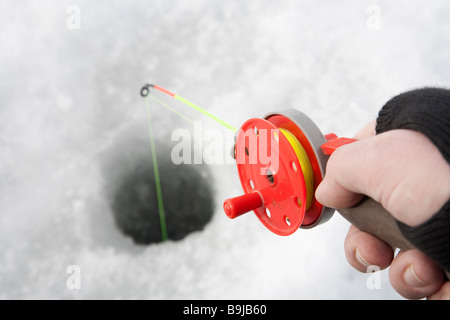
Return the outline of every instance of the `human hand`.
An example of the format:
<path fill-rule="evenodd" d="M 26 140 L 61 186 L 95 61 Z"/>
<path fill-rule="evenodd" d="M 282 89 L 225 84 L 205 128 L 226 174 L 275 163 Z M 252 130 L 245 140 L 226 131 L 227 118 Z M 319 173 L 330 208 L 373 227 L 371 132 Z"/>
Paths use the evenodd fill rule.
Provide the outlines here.
<path fill-rule="evenodd" d="M 327 172 L 323 181 L 316 190 L 316 197 L 319 202 L 326 206 L 338 209 L 351 207 L 357 203 L 366 195 L 377 201 L 398 220 L 410 226 L 416 226 L 426 221 L 448 201 L 450 194 L 450 167 L 433 143 L 425 136 L 417 131 L 407 130 L 392 130 L 375 136 L 375 120 L 361 130 L 355 137 L 359 141 L 341 147 L 334 152 L 327 163 Z M 386 243 L 367 233 L 363 232 L 352 226 L 345 241 L 345 253 L 350 264 L 359 271 L 366 272 L 368 265 L 376 265 L 383 269 L 390 266 L 389 275 L 392 287 L 403 296 L 410 299 L 418 299 L 426 297 L 433 299 L 450 298 L 450 282 L 445 282 L 441 268 L 427 256 L 418 250 L 401 251 L 394 259 L 394 249 Z"/>

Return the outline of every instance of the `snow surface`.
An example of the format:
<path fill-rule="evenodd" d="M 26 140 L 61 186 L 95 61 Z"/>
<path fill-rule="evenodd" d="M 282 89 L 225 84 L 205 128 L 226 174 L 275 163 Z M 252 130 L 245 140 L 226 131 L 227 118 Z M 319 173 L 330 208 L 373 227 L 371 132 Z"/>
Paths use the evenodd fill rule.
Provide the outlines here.
<path fill-rule="evenodd" d="M 0 0 L 0 298 L 228 299 L 401 299 L 390 286 L 387 271 L 381 272 L 381 289 L 369 289 L 366 284 L 368 276 L 352 269 L 345 260 L 343 246 L 348 224 L 337 213 L 327 224 L 311 230 L 300 230 L 290 237 L 279 237 L 270 233 L 250 214 L 231 222 L 221 211 L 222 200 L 241 193 L 234 165 L 212 166 L 217 207 L 213 219 L 203 231 L 193 233 L 181 241 L 137 247 L 115 227 L 105 190 L 115 182 L 102 172 L 104 161 L 114 161 L 115 140 L 133 131 L 137 140 L 147 138 L 145 109 L 139 90 L 144 83 L 154 82 L 195 102 L 237 127 L 249 117 L 258 117 L 281 108 L 296 107 L 308 114 L 324 132 L 333 132 L 349 137 L 374 117 L 385 101 L 402 91 L 427 85 L 449 86 L 450 80 L 450 55 L 449 4 L 447 0 L 419 1 L 344 0 L 240 1 L 236 0 L 66 1 L 54 0 L 26 1 Z M 163 109 L 154 116 L 160 142 L 166 140 L 174 129 L 190 125 Z M 81 290 L 69 290 L 67 267 L 75 264 L 81 269 Z M 69 4 L 80 8 L 80 29 L 68 29 Z M 378 9 L 379 24 L 372 22 Z"/>

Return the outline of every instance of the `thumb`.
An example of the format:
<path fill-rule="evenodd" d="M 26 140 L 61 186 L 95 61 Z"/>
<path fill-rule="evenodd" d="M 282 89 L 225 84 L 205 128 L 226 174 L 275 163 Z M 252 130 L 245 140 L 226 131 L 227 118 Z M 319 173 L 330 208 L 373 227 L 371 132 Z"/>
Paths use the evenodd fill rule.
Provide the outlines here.
<path fill-rule="evenodd" d="M 358 203 L 362 199 L 363 195 L 352 191 L 342 186 L 336 177 L 343 174 L 340 169 L 340 164 L 346 162 L 351 159 L 354 148 L 344 149 L 352 146 L 346 145 L 341 147 L 336 151 L 333 154 L 327 164 L 327 173 L 321 183 L 316 190 L 316 199 L 323 205 L 333 208 L 345 208 L 350 207 Z M 375 131 L 376 119 L 374 119 L 361 129 L 353 138 L 359 140 L 369 138 L 375 136 Z M 355 159 L 356 163 L 359 160 Z"/>
<path fill-rule="evenodd" d="M 373 190 L 378 181 L 378 172 L 382 170 L 382 161 L 374 161 L 376 152 L 373 148 L 377 145 L 374 141 L 374 138 L 367 139 L 359 140 L 351 144 L 345 145 L 337 149 L 330 157 L 327 163 L 326 174 L 323 180 L 316 190 L 316 199 L 325 206 L 338 209 L 351 207 L 356 204 L 362 199 L 364 195 L 368 195 L 375 199 Z"/>

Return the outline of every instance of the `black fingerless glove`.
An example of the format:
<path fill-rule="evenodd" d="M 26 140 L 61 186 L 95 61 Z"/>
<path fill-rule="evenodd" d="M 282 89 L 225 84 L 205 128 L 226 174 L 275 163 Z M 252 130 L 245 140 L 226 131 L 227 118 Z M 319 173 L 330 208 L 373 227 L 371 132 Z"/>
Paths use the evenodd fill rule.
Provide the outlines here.
<path fill-rule="evenodd" d="M 450 165 L 450 90 L 435 88 L 425 88 L 407 92 L 399 95 L 388 101 L 379 113 L 377 120 L 376 131 L 377 134 L 387 131 L 397 129 L 410 129 L 418 131 L 424 134 L 435 144 L 446 160 Z M 439 264 L 446 270 L 450 272 L 450 199 L 434 216 L 424 223 L 415 227 L 411 227 L 399 221 L 397 223 L 404 236 L 415 246 Z"/>

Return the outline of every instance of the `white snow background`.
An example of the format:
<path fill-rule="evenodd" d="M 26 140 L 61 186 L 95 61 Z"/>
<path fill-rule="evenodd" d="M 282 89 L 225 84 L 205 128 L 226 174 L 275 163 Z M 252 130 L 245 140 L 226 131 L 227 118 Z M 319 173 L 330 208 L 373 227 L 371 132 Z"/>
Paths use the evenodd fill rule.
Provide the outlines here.
<path fill-rule="evenodd" d="M 450 6 L 447 0 L 368 1 L 364 0 L 294 0 L 286 1 L 190 0 L 26 1 L 0 0 L 0 298 L 5 299 L 378 299 L 401 299 L 390 286 L 387 271 L 382 271 L 380 289 L 369 289 L 366 283 L 369 276 L 353 270 L 344 257 L 343 243 L 349 224 L 337 214 L 326 224 L 311 230 L 300 230 L 290 237 L 279 237 L 266 230 L 252 213 L 231 222 L 221 210 L 223 199 L 242 193 L 234 165 L 212 166 L 216 208 L 212 221 L 201 231 L 193 233 L 182 240 L 138 247 L 116 229 L 105 193 L 108 184 L 115 183 L 102 173 L 103 161 L 114 161 L 114 142 L 128 132 L 134 132 L 136 140 L 148 139 L 144 103 L 138 92 L 144 83 L 156 83 L 196 103 L 237 127 L 250 117 L 261 117 L 269 112 L 288 107 L 298 108 L 310 116 L 323 131 L 350 137 L 372 119 L 389 98 L 408 89 L 429 85 L 448 86 L 450 82 Z M 190 124 L 153 103 L 155 128 L 160 141 L 165 141 L 173 130 Z M 81 269 L 81 289 L 73 290 L 67 287 L 67 267 L 75 264 Z M 70 4 L 80 9 L 80 28 L 70 29 Z M 217 125 L 191 112 L 190 115 L 213 127 Z M 177 108 L 183 107 L 169 97 L 166 102 Z"/>

